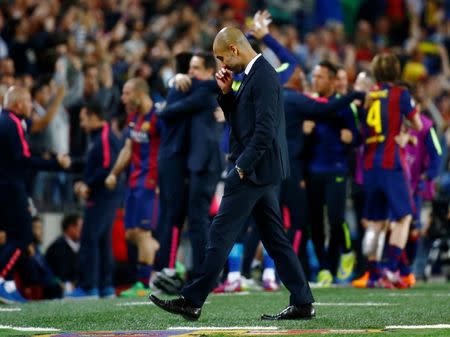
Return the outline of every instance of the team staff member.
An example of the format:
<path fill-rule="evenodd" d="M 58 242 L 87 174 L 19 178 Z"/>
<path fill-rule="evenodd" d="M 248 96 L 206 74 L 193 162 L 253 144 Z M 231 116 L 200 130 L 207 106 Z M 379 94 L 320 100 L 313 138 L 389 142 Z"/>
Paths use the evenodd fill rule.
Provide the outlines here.
<path fill-rule="evenodd" d="M 156 228 L 158 217 L 157 172 L 157 162 L 160 140 L 161 122 L 156 116 L 154 104 L 149 94 L 150 90 L 146 81 L 139 78 L 134 78 L 127 81 L 123 88 L 122 99 L 128 114 L 128 128 L 125 143 L 112 170 L 105 181 L 108 188 L 115 189 L 119 175 L 129 164 L 130 168 L 128 186 L 125 199 L 125 216 L 126 238 L 129 242 L 136 246 L 138 250 L 138 264 L 137 268 L 138 280 L 134 286 L 122 295 L 126 296 L 141 295 L 146 295 L 156 253 L 159 248 L 159 244 L 152 235 Z"/>
<path fill-rule="evenodd" d="M 84 214 L 84 223 L 80 243 L 80 273 L 77 288 L 66 296 L 76 298 L 85 297 L 110 297 L 116 295 L 112 286 L 113 263 L 112 248 L 112 226 L 116 210 L 120 205 L 123 189 L 117 188 L 111 191 L 105 187 L 104 181 L 117 157 L 120 150 L 120 142 L 111 130 L 109 125 L 104 118 L 104 113 L 101 106 L 95 103 L 91 103 L 80 110 L 80 125 L 91 138 L 91 143 L 86 158 L 86 165 L 83 180 L 75 184 L 75 193 L 80 197 L 86 199 L 86 204 Z"/>
<path fill-rule="evenodd" d="M 346 182 L 349 169 L 349 160 L 351 146 L 357 138 L 358 132 L 351 109 L 348 105 L 346 109 L 336 110 L 340 117 L 333 120 L 314 122 L 304 121 L 304 130 L 305 134 L 310 134 L 309 139 L 311 145 L 308 149 L 310 156 L 308 162 L 308 175 L 307 186 L 310 208 L 312 237 L 321 270 L 317 277 L 318 283 L 323 286 L 330 286 L 333 281 L 333 276 L 337 273 L 341 248 L 345 260 L 349 260 L 349 269 L 353 269 L 354 257 L 351 248 L 350 232 L 345 222 Z M 315 91 L 322 101 L 333 102 L 340 98 L 335 91 L 335 82 L 337 71 L 336 66 L 327 61 L 323 61 L 313 69 L 312 82 Z M 330 235 L 328 251 L 325 248 L 324 208 L 326 206 L 328 218 L 330 225 Z"/>
<path fill-rule="evenodd" d="M 188 146 L 187 168 L 189 172 L 189 187 L 188 210 L 189 233 L 192 246 L 194 275 L 198 273 L 204 254 L 207 238 L 208 227 L 210 223 L 209 214 L 210 205 L 222 168 L 221 154 L 219 145 L 220 127 L 214 116 L 214 111 L 217 106 L 216 96 L 217 88 L 215 84 L 212 88 L 207 81 L 212 80 L 216 69 L 216 62 L 212 54 L 202 53 L 196 53 L 190 60 L 189 74 L 193 79 L 193 86 L 187 96 L 166 106 L 159 114 L 167 120 L 190 117 L 190 127 L 188 133 Z"/>
<path fill-rule="evenodd" d="M 17 292 L 11 293 L 5 289 L 4 282 L 10 276 L 20 256 L 24 254 L 32 241 L 31 218 L 26 190 L 26 180 L 30 169 L 50 170 L 67 169 L 70 165 L 70 158 L 66 155 L 59 155 L 55 158 L 47 160 L 37 157 L 31 156 L 28 143 L 25 137 L 24 119 L 30 118 L 32 107 L 31 95 L 27 89 L 15 86 L 7 91 L 4 98 L 4 108 L 0 115 L 0 231 L 6 231 L 7 242 L 2 251 L 0 258 L 0 301 L 8 303 L 22 299 Z"/>

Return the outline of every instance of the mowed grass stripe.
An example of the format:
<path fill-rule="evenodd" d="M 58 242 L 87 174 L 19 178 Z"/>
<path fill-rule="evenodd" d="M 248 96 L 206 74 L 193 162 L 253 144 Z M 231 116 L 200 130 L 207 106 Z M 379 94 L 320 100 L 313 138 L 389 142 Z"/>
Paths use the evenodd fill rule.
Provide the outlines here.
<path fill-rule="evenodd" d="M 151 305 L 121 306 L 115 304 L 130 303 L 130 299 L 117 299 L 90 301 L 49 301 L 33 302 L 20 306 L 22 312 L 0 313 L 0 324 L 14 326 L 47 326 L 67 331 L 99 331 L 164 330 L 172 326 L 204 327 L 251 326 L 275 326 L 281 329 L 381 329 L 387 326 L 398 325 L 429 325 L 449 323 L 448 296 L 438 297 L 432 294 L 448 292 L 448 284 L 436 285 L 420 285 L 413 289 L 404 291 L 393 291 L 378 289 L 355 289 L 349 288 L 315 289 L 314 293 L 317 303 L 387 303 L 392 305 L 381 306 L 357 305 L 353 306 L 317 305 L 317 318 L 310 321 L 300 321 L 270 322 L 260 321 L 261 313 L 276 313 L 287 305 L 290 295 L 284 291 L 269 294 L 265 293 L 253 292 L 246 296 L 209 296 L 210 305 L 205 306 L 199 322 L 186 322 L 181 317 L 170 315 Z M 392 297 L 396 294 L 420 294 L 420 296 L 406 296 Z M 402 331 L 391 332 L 390 336 L 404 336 Z M 439 336 L 439 331 L 430 332 L 435 336 Z M 445 332 L 450 336 L 450 331 Z"/>

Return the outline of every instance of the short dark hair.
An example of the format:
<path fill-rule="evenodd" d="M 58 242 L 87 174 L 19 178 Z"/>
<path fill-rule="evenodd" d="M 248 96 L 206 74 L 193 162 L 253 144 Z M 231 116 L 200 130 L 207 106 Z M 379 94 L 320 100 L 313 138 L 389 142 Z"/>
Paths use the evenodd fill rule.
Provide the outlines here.
<path fill-rule="evenodd" d="M 65 231 L 70 227 L 76 225 L 78 221 L 81 217 L 80 214 L 76 213 L 71 213 L 66 215 L 65 215 L 62 221 L 62 230 Z"/>
<path fill-rule="evenodd" d="M 327 60 L 322 60 L 318 65 L 321 67 L 327 68 L 329 72 L 331 77 L 336 77 L 338 71 L 338 67 L 333 63 Z"/>
<path fill-rule="evenodd" d="M 217 63 L 215 58 L 212 53 L 206 52 L 198 52 L 193 55 L 202 58 L 204 61 L 204 65 L 206 69 L 212 69 L 215 71 L 217 67 Z"/>
<path fill-rule="evenodd" d="M 42 222 L 42 218 L 40 216 L 36 215 L 32 217 L 32 223 L 40 221 L 38 222 Z"/>
<path fill-rule="evenodd" d="M 258 40 L 252 36 L 248 37 L 247 38 L 251 46 L 256 53 L 258 53 L 258 54 L 262 52 L 261 49 L 259 40 Z"/>
<path fill-rule="evenodd" d="M 397 81 L 400 77 L 401 73 L 400 62 L 398 58 L 394 54 L 385 52 L 386 53 L 381 53 L 376 55 L 373 59 L 371 63 L 371 70 L 373 74 L 375 79 L 378 83 L 389 82 L 393 82 Z"/>
<path fill-rule="evenodd" d="M 31 89 L 31 94 L 33 98 L 34 98 L 36 94 L 46 86 L 49 86 L 52 80 L 52 75 L 48 74 L 47 74 L 39 77 Z"/>
<path fill-rule="evenodd" d="M 181 52 L 176 55 L 175 54 L 176 72 L 177 73 L 187 74 L 189 70 L 189 64 L 191 59 L 193 55 L 193 53 L 189 52 Z"/>
<path fill-rule="evenodd" d="M 91 100 L 86 103 L 84 107 L 86 108 L 86 112 L 88 116 L 92 116 L 93 115 L 97 116 L 100 120 L 104 120 L 105 118 L 104 110 L 101 104 L 95 100 Z"/>

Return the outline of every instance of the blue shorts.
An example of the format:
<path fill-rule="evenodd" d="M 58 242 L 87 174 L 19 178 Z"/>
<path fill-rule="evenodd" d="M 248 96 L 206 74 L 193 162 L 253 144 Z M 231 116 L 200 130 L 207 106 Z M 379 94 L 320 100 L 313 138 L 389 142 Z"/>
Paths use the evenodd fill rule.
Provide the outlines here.
<path fill-rule="evenodd" d="M 156 195 L 155 190 L 153 190 L 142 188 L 128 188 L 125 197 L 125 229 L 140 228 L 153 231 L 156 229 L 158 219 L 159 205 L 158 195 Z"/>
<path fill-rule="evenodd" d="M 364 171 L 364 182 L 365 204 L 363 215 L 368 220 L 376 221 L 389 220 L 387 219 L 397 220 L 407 215 L 413 214 L 412 207 L 412 197 L 410 191 L 409 184 L 403 171 L 399 170 L 391 170 L 373 169 Z"/>

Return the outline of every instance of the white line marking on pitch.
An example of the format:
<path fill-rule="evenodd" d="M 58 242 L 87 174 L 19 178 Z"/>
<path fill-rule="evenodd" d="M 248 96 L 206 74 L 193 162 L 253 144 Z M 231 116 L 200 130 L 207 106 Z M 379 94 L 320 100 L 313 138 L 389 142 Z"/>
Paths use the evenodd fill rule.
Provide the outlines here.
<path fill-rule="evenodd" d="M 217 293 L 213 295 L 218 296 L 233 296 L 231 295 L 242 296 L 248 295 L 251 293 L 248 291 L 242 291 L 240 292 L 224 293 Z"/>
<path fill-rule="evenodd" d="M 150 305 L 154 305 L 154 303 L 152 302 L 127 302 L 125 303 L 119 303 L 115 305 L 118 306 L 139 306 Z"/>
<path fill-rule="evenodd" d="M 378 303 L 374 302 L 356 303 L 325 303 L 317 302 L 319 303 L 314 303 L 314 305 L 321 306 L 388 306 L 395 305 L 397 304 L 387 303 Z"/>
<path fill-rule="evenodd" d="M 278 327 L 270 326 L 269 327 L 265 326 L 245 326 L 225 327 L 213 327 L 207 326 L 209 327 L 169 327 L 168 330 L 190 330 L 194 331 L 199 330 L 278 330 Z"/>
<path fill-rule="evenodd" d="M 400 325 L 386 326 L 385 329 L 450 329 L 450 324 L 437 324 L 433 325 Z"/>
<path fill-rule="evenodd" d="M 141 301 L 143 302 L 129 302 L 119 303 L 115 305 L 117 306 L 139 306 L 154 305 L 154 303 L 152 302 L 147 302 Z M 211 302 L 207 301 L 203 304 L 211 304 L 209 303 Z"/>
<path fill-rule="evenodd" d="M 0 308 L 0 312 L 17 312 L 23 310 L 20 308 Z"/>
<path fill-rule="evenodd" d="M 50 328 L 29 327 L 17 327 L 4 325 L 0 325 L 0 329 L 9 329 L 17 331 L 21 331 L 26 332 L 26 331 L 33 332 L 48 332 L 46 331 L 53 332 L 60 331 L 60 329 Z"/>

